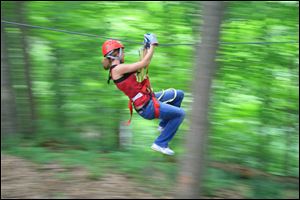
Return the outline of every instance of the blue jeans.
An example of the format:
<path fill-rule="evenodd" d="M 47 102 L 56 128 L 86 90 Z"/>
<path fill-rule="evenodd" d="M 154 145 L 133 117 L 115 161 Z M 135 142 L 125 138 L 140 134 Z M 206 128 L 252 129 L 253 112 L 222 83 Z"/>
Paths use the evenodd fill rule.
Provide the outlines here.
<path fill-rule="evenodd" d="M 175 134 L 178 128 L 182 122 L 184 118 L 185 114 L 184 109 L 180 108 L 182 100 L 183 100 L 184 96 L 184 92 L 180 90 L 176 90 L 177 95 L 175 99 L 174 100 L 175 92 L 175 91 L 171 89 L 165 91 L 164 95 L 162 97 L 159 101 L 160 107 L 160 114 L 159 119 L 161 120 L 160 122 L 160 126 L 164 129 L 161 133 L 157 138 L 154 143 L 162 147 L 168 147 L 168 143 L 171 141 Z M 151 120 L 155 118 L 154 113 L 154 109 L 153 102 L 151 99 L 150 101 L 146 107 L 139 111 L 139 116 L 140 114 L 143 118 Z M 155 95 L 157 98 L 161 96 L 162 92 L 156 92 Z M 173 100 L 167 103 L 162 103 L 169 100 Z"/>

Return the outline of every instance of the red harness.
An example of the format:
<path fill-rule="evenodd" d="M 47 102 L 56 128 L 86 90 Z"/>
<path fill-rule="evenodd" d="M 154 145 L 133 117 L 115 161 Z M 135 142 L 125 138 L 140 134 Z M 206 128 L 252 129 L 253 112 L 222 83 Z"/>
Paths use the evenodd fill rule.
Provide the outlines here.
<path fill-rule="evenodd" d="M 133 112 L 133 105 L 137 111 L 138 110 L 142 108 L 152 99 L 154 107 L 155 117 L 155 118 L 159 118 L 159 103 L 155 97 L 155 96 L 151 89 L 149 78 L 144 79 L 142 82 L 137 82 L 135 72 L 131 72 L 133 73 L 128 73 L 124 74 L 120 79 L 114 80 L 115 85 L 127 96 L 129 97 L 128 107 L 130 111 L 130 118 L 127 123 L 129 126 L 131 121 Z M 118 65 L 112 65 L 110 69 L 108 82 L 108 84 L 111 78 L 111 70 Z"/>

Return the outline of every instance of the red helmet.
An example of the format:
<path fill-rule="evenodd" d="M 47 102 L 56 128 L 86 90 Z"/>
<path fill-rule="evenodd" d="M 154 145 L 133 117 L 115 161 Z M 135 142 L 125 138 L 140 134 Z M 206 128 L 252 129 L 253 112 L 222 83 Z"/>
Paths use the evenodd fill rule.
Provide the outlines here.
<path fill-rule="evenodd" d="M 123 48 L 124 48 L 123 44 L 120 42 L 116 40 L 111 39 L 106 41 L 105 41 L 102 46 L 102 53 L 104 57 L 111 51 L 116 49 Z"/>

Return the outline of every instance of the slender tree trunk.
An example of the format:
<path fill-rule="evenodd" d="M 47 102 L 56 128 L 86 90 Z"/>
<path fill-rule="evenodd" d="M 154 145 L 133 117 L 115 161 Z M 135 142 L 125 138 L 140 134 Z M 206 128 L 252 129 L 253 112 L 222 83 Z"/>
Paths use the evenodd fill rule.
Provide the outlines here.
<path fill-rule="evenodd" d="M 288 176 L 289 174 L 289 151 L 291 143 L 290 141 L 290 137 L 291 131 L 286 131 L 285 134 L 285 139 L 284 137 L 285 141 L 286 147 L 284 155 L 284 159 L 283 168 L 285 176 Z"/>
<path fill-rule="evenodd" d="M 5 34 L 3 26 L 1 22 L 1 138 L 5 135 L 15 134 L 17 131 L 17 122 L 16 124 L 17 119 L 16 112 L 16 106 L 14 93 L 11 85 L 10 74 L 10 70 L 8 62 L 8 58 L 6 46 Z"/>
<path fill-rule="evenodd" d="M 53 69 L 53 78 L 54 82 L 53 89 L 55 91 L 55 95 L 54 104 L 56 109 L 55 112 L 55 119 L 59 128 L 65 128 L 66 120 L 65 116 L 62 110 L 62 107 L 64 103 L 64 97 L 63 93 L 62 88 L 63 70 L 62 69 L 63 67 L 61 63 L 61 55 L 60 50 L 56 47 L 54 47 L 53 54 L 55 58 L 55 65 Z"/>
<path fill-rule="evenodd" d="M 35 132 L 35 122 L 36 118 L 35 103 L 32 89 L 31 68 L 29 52 L 29 47 L 26 36 L 26 28 L 22 27 L 21 28 L 20 30 L 21 34 L 21 43 L 23 52 L 24 68 L 24 72 L 25 82 L 27 90 L 28 103 L 29 107 L 29 119 L 28 121 L 29 123 L 27 132 L 31 134 Z M 17 2 L 17 9 L 19 21 L 21 23 L 26 23 L 25 17 L 24 8 L 26 2 L 24 1 L 19 1 L 21 2 Z"/>
<path fill-rule="evenodd" d="M 197 60 L 196 64 L 193 90 L 194 100 L 192 107 L 192 120 L 191 131 L 187 134 L 186 154 L 182 161 L 181 168 L 178 178 L 178 183 L 176 193 L 177 198 L 200 198 L 201 176 L 203 173 L 205 162 L 204 156 L 208 129 L 208 121 L 207 117 L 211 83 L 216 67 L 215 58 L 218 47 L 219 33 L 221 23 L 221 19 L 224 8 L 224 2 L 220 1 L 207 1 L 203 3 L 204 19 L 204 23 L 202 27 L 202 39 L 201 46 L 197 50 Z"/>
<path fill-rule="evenodd" d="M 270 115 L 270 110 L 272 109 L 271 100 L 273 77 L 270 73 L 270 70 L 264 68 L 262 69 L 261 69 L 259 86 L 257 95 L 262 101 L 262 102 L 258 116 L 261 122 L 259 127 L 259 131 L 257 132 L 256 151 L 257 164 L 257 168 L 263 171 L 267 171 L 268 170 L 269 158 L 270 157 L 269 150 L 270 149 L 269 145 L 272 139 L 271 134 L 270 136 L 269 131 L 267 131 L 266 127 L 270 126 L 271 122 Z M 268 53 L 265 58 L 266 60 L 270 59 L 270 55 Z"/>
<path fill-rule="evenodd" d="M 286 126 L 288 127 L 286 131 L 285 132 L 285 137 L 282 139 L 286 141 L 285 142 L 286 147 L 285 148 L 283 163 L 283 173 L 287 176 L 289 176 L 290 172 L 290 168 L 291 162 L 289 162 L 290 160 L 290 151 L 292 146 L 292 136 L 294 133 L 298 133 L 297 135 L 299 135 L 299 129 L 292 123 L 293 124 L 288 123 Z M 293 113 L 298 113 L 298 117 L 300 116 L 299 115 L 299 110 L 296 110 L 286 109 L 286 112 L 288 116 L 292 116 L 295 114 Z M 295 82 L 296 84 L 299 89 L 299 76 L 293 76 L 296 78 L 292 78 L 292 79 L 290 83 L 292 85 L 294 85 Z M 290 74 L 294 74 L 293 69 L 293 63 L 291 63 L 287 66 L 289 66 L 289 72 Z M 292 94 L 293 92 L 290 88 L 289 89 L 288 93 Z M 290 99 L 290 103 L 293 104 L 293 99 Z M 299 105 L 298 103 L 298 107 L 299 109 Z M 299 118 L 298 119 L 298 123 L 299 122 Z M 299 69 L 299 66 L 295 66 L 298 67 Z"/>

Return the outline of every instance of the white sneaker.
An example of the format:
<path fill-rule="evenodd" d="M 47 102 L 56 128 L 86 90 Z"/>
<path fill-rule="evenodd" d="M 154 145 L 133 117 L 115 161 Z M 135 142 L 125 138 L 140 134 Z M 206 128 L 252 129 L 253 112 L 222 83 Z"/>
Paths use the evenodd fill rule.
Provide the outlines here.
<path fill-rule="evenodd" d="M 173 155 L 176 153 L 168 147 L 164 148 L 157 145 L 158 144 L 153 143 L 151 147 L 153 150 L 160 152 L 167 155 Z"/>

